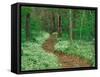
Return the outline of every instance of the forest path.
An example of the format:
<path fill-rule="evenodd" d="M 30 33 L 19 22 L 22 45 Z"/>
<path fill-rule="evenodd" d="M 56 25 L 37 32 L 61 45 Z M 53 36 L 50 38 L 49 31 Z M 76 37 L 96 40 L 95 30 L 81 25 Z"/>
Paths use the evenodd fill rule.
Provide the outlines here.
<path fill-rule="evenodd" d="M 61 64 L 61 68 L 69 68 L 82 67 L 90 67 L 90 65 L 87 61 L 87 60 L 82 59 L 76 56 L 68 55 L 63 54 L 65 53 L 58 52 L 54 50 L 54 46 L 56 43 L 56 42 L 55 38 L 51 35 L 45 42 L 43 45 L 43 48 L 46 52 L 51 53 L 57 56 L 59 60 L 59 61 Z"/>

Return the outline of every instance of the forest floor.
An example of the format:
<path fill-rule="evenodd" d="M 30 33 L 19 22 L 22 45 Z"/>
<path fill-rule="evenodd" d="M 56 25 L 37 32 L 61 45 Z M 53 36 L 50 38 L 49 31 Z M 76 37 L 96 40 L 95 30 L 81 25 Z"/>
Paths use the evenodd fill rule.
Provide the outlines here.
<path fill-rule="evenodd" d="M 56 41 L 55 38 L 51 35 L 45 42 L 43 45 L 43 49 L 49 53 L 51 53 L 57 56 L 59 61 L 61 65 L 61 68 L 70 68 L 83 67 L 90 67 L 91 66 L 88 62 L 88 61 L 77 56 L 67 55 L 63 53 L 55 51 L 54 49 L 55 43 L 56 45 Z"/>

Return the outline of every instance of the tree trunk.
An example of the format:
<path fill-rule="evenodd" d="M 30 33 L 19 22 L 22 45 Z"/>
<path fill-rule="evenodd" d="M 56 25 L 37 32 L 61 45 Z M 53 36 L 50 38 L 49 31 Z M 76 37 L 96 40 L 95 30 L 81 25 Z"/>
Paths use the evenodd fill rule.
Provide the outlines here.
<path fill-rule="evenodd" d="M 72 10 L 70 8 L 69 13 L 69 17 L 70 15 L 69 20 L 69 34 L 70 40 L 72 43 L 73 38 L 72 35 L 73 37 L 73 32 L 72 31 L 73 27 L 72 24 L 73 26 L 72 21 Z"/>
<path fill-rule="evenodd" d="M 81 23 L 80 28 L 80 42 L 82 39 L 82 27 L 84 24 L 84 17 L 85 11 L 82 11 Z"/>
<path fill-rule="evenodd" d="M 61 36 L 62 31 L 61 22 L 61 17 L 62 16 L 58 15 L 58 36 Z"/>
<path fill-rule="evenodd" d="M 26 41 L 30 41 L 30 15 L 29 12 L 26 16 Z"/>
<path fill-rule="evenodd" d="M 73 35 L 72 38 L 75 39 L 76 39 L 76 33 L 74 29 L 76 28 L 76 20 L 78 19 L 77 15 L 77 11 L 75 10 L 72 11 L 73 13 L 72 17 L 75 19 L 72 19 L 72 23 L 73 31 L 72 30 Z"/>
<path fill-rule="evenodd" d="M 51 16 L 51 33 L 54 32 L 55 21 L 54 14 L 52 11 Z"/>

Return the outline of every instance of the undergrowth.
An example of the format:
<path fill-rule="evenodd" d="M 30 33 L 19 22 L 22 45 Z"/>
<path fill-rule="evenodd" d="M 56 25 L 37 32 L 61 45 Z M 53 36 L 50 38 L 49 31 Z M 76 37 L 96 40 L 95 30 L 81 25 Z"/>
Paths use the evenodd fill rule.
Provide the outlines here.
<path fill-rule="evenodd" d="M 44 37 L 43 35 L 36 37 L 37 38 L 35 42 L 26 42 L 22 43 L 21 49 L 22 49 L 21 65 L 22 70 L 35 70 L 50 69 L 55 69 L 59 67 L 59 64 L 58 59 L 55 55 L 48 53 L 43 50 L 41 46 L 44 41 L 50 36 L 46 33 L 48 35 Z"/>
<path fill-rule="evenodd" d="M 88 62 L 92 65 L 90 66 L 95 66 L 95 51 L 94 53 L 95 49 L 94 51 L 94 45 L 92 45 L 92 42 L 83 41 L 79 41 L 75 40 L 71 43 L 69 40 L 62 41 L 64 40 L 58 40 L 58 41 L 55 46 L 55 51 L 60 52 L 62 52 L 66 54 L 66 55 L 70 55 L 79 56 L 81 58 L 88 60 Z"/>

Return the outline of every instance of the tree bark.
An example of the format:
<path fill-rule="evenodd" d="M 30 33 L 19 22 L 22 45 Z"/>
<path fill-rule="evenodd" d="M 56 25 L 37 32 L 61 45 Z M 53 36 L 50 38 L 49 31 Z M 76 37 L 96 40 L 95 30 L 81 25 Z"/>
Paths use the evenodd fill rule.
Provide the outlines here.
<path fill-rule="evenodd" d="M 54 13 L 52 11 L 51 16 L 51 33 L 54 32 L 55 20 Z"/>
<path fill-rule="evenodd" d="M 30 14 L 29 12 L 26 16 L 26 41 L 29 41 L 30 39 Z"/>
<path fill-rule="evenodd" d="M 72 25 L 73 31 L 72 32 L 73 34 L 72 38 L 75 39 L 76 39 L 76 33 L 74 29 L 76 28 L 76 20 L 78 19 L 77 14 L 78 14 L 76 10 L 74 10 L 72 11 L 73 15 L 71 16 L 75 19 L 72 19 Z"/>
<path fill-rule="evenodd" d="M 70 8 L 69 13 L 69 17 L 70 15 L 69 20 L 69 33 L 70 41 L 74 40 L 73 39 L 73 38 L 72 35 L 73 37 L 73 32 L 72 31 L 73 27 L 72 24 L 73 26 L 72 21 L 72 10 Z"/>
<path fill-rule="evenodd" d="M 61 17 L 62 16 L 58 15 L 58 36 L 61 36 L 62 31 L 61 22 Z"/>
<path fill-rule="evenodd" d="M 84 24 L 84 19 L 85 11 L 82 11 L 81 23 L 80 28 L 80 40 L 82 40 L 82 28 Z"/>

